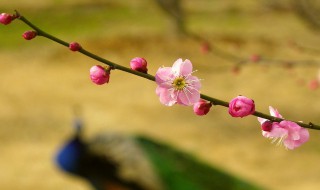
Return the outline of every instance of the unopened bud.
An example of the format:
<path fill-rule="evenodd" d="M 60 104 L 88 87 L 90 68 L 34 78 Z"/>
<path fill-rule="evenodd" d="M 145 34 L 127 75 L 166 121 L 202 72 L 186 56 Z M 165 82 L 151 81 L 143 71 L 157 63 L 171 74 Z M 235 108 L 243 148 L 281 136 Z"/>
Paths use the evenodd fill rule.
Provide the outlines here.
<path fill-rule="evenodd" d="M 138 57 L 134 58 L 130 61 L 130 66 L 132 70 L 135 70 L 140 72 L 147 73 L 148 69 L 147 68 L 147 62 L 144 58 Z"/>
<path fill-rule="evenodd" d="M 205 115 L 209 112 L 212 105 L 211 103 L 201 99 L 200 101 L 196 102 L 193 106 L 193 110 L 195 114 L 201 116 Z"/>
<path fill-rule="evenodd" d="M 7 13 L 1 13 L 0 16 L 0 23 L 6 25 L 11 23 L 11 22 L 14 18 L 14 16 Z"/>
<path fill-rule="evenodd" d="M 91 67 L 90 72 L 90 78 L 94 84 L 101 85 L 109 82 L 110 74 L 110 70 L 103 67 L 99 65 L 94 65 L 96 66 Z"/>
<path fill-rule="evenodd" d="M 209 42 L 203 42 L 201 45 L 201 51 L 203 54 L 207 54 L 209 51 L 210 53 L 211 47 Z"/>
<path fill-rule="evenodd" d="M 259 62 L 260 60 L 261 62 L 261 56 L 257 54 L 253 54 L 252 56 L 251 54 L 250 60 L 255 63 Z"/>
<path fill-rule="evenodd" d="M 248 98 L 244 96 L 237 96 L 236 98 L 232 99 L 229 103 L 229 114 L 233 117 L 244 117 L 253 114 L 255 111 L 255 104 L 253 100 Z"/>
<path fill-rule="evenodd" d="M 35 31 L 27 31 L 23 33 L 22 37 L 27 40 L 30 40 L 36 37 L 37 36 L 37 32 Z"/>
<path fill-rule="evenodd" d="M 310 81 L 308 85 L 309 89 L 313 90 L 317 90 L 315 89 L 319 88 L 319 81 L 316 79 L 314 79 Z"/>
<path fill-rule="evenodd" d="M 262 123 L 261 128 L 264 132 L 265 131 L 270 132 L 272 129 L 273 123 L 270 121 L 266 121 Z"/>
<path fill-rule="evenodd" d="M 69 49 L 72 51 L 78 51 L 82 48 L 80 44 L 76 42 L 71 42 L 69 45 Z"/>

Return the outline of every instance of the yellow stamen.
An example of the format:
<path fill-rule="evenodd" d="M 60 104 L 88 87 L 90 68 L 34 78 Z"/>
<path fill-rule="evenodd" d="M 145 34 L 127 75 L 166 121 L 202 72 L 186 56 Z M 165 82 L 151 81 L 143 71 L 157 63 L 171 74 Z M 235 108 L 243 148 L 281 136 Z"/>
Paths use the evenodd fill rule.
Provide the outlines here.
<path fill-rule="evenodd" d="M 175 78 L 172 84 L 173 86 L 176 90 L 180 90 L 185 89 L 183 88 L 187 85 L 185 79 L 186 78 L 180 77 L 176 77 L 178 78 Z"/>

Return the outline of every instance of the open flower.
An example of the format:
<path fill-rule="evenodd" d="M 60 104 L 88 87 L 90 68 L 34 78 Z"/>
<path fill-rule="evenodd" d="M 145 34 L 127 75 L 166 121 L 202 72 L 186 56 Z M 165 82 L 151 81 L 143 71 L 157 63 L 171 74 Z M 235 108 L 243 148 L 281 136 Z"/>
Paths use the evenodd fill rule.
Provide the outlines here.
<path fill-rule="evenodd" d="M 167 106 L 171 106 L 175 104 L 179 104 L 189 106 L 199 101 L 200 97 L 200 91 L 201 85 L 200 80 L 196 77 L 192 75 L 192 64 L 187 58 L 184 62 L 181 58 L 174 62 L 173 67 L 163 67 L 158 69 L 155 76 L 156 82 L 158 85 L 156 89 L 156 93 L 159 97 L 161 103 Z"/>
<path fill-rule="evenodd" d="M 284 120 L 280 122 L 272 122 L 266 119 L 260 118 L 258 118 L 259 123 L 260 122 L 262 130 L 262 135 L 267 138 L 272 139 L 272 143 L 278 141 L 278 145 L 282 144 L 287 148 L 291 150 L 300 146 L 307 141 L 308 141 L 309 137 L 309 133 L 307 129 L 303 128 L 296 123 L 291 121 Z M 274 109 L 273 107 L 269 106 L 270 114 L 275 117 L 282 118 L 284 118 L 279 114 L 278 110 Z"/>

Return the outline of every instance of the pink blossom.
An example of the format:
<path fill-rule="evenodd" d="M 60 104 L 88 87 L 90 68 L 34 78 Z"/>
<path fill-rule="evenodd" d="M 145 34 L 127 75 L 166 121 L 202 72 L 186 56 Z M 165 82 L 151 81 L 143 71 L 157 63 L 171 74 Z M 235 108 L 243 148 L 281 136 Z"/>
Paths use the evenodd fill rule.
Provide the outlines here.
<path fill-rule="evenodd" d="M 207 101 L 200 99 L 202 100 L 200 100 L 193 105 L 193 109 L 195 114 L 200 116 L 205 115 L 209 112 L 212 105 L 211 102 L 207 102 Z"/>
<path fill-rule="evenodd" d="M 144 58 L 138 57 L 134 58 L 130 61 L 130 66 L 132 70 L 135 70 L 140 72 L 147 73 L 148 69 L 147 68 L 147 62 Z"/>
<path fill-rule="evenodd" d="M 262 130 L 262 135 L 267 138 L 272 139 L 272 143 L 278 141 L 278 145 L 283 144 L 287 148 L 291 150 L 298 147 L 307 141 L 308 141 L 309 137 L 309 133 L 307 129 L 303 128 L 296 123 L 291 121 L 284 120 L 280 122 L 272 122 L 266 119 L 260 118 L 258 118 L 259 123 L 260 122 Z M 282 117 L 277 110 L 270 106 L 269 105 L 270 114 L 275 117 L 283 119 Z"/>
<path fill-rule="evenodd" d="M 14 16 L 7 13 L 1 13 L 0 16 L 0 23 L 6 25 L 11 23 L 11 22 L 14 18 Z"/>
<path fill-rule="evenodd" d="M 98 65 L 91 67 L 90 72 L 90 78 L 94 84 L 101 85 L 109 82 L 110 75 L 110 71 L 99 65 Z"/>
<path fill-rule="evenodd" d="M 156 82 L 158 85 L 156 89 L 156 93 L 159 97 L 161 103 L 167 106 L 171 106 L 175 104 L 178 104 L 190 106 L 199 101 L 200 97 L 200 91 L 201 85 L 200 80 L 196 77 L 192 75 L 192 64 L 187 58 L 184 62 L 181 58 L 174 62 L 173 67 L 163 67 L 158 69 L 155 76 Z"/>
<path fill-rule="evenodd" d="M 266 119 L 258 117 L 259 118 L 257 118 L 261 125 L 262 131 L 262 135 L 267 138 L 278 138 L 284 135 L 286 135 L 286 130 L 281 127 L 280 126 L 278 122 L 272 122 Z M 274 107 L 269 106 L 270 115 L 274 117 L 280 118 L 283 119 L 282 114 L 281 116 L 277 109 L 273 108 Z M 270 125 L 271 122 L 271 126 L 267 126 L 265 125 Z M 268 128 L 268 130 L 265 130 L 265 128 Z"/>
<path fill-rule="evenodd" d="M 69 45 L 69 49 L 72 51 L 78 51 L 82 48 L 80 44 L 76 42 L 71 42 Z"/>
<path fill-rule="evenodd" d="M 255 111 L 255 105 L 253 100 L 248 98 L 244 96 L 239 96 L 233 99 L 229 102 L 229 114 L 233 117 L 244 117 L 253 114 Z"/>
<path fill-rule="evenodd" d="M 287 148 L 291 150 L 300 146 L 309 140 L 309 133 L 307 129 L 303 128 L 296 123 L 291 121 L 287 121 L 285 120 L 280 122 L 280 126 L 286 129 L 287 129 L 287 134 L 286 136 L 282 136 L 284 145 Z"/>
<path fill-rule="evenodd" d="M 35 31 L 27 31 L 23 33 L 22 37 L 27 40 L 30 40 L 36 37 L 37 36 L 37 32 Z"/>

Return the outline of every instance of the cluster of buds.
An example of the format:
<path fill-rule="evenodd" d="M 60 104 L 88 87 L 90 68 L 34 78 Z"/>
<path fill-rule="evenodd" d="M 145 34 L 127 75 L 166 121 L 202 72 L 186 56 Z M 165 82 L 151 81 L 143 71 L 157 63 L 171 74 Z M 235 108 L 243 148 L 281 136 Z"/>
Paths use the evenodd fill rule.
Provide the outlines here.
<path fill-rule="evenodd" d="M 1 13 L 0 16 L 0 23 L 4 25 L 8 25 L 9 24 L 14 20 L 19 17 L 18 15 L 14 14 L 14 15 L 6 13 Z M 37 36 L 37 32 L 35 31 L 27 31 L 22 34 L 23 39 L 30 40 L 36 37 Z"/>
<path fill-rule="evenodd" d="M 99 65 L 94 65 L 96 66 L 91 67 L 90 72 L 90 78 L 92 82 L 98 85 L 101 85 L 109 82 L 110 74 L 112 67 L 108 66 L 104 67 Z M 136 57 L 137 58 L 133 58 L 130 62 L 130 66 L 132 70 L 135 70 L 143 73 L 147 73 L 148 69 L 147 68 L 147 62 L 144 58 Z M 69 44 L 69 49 L 73 51 L 79 51 L 81 48 L 80 44 L 77 43 L 77 42 L 73 42 Z"/>

